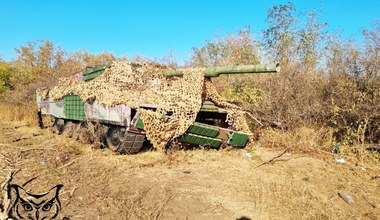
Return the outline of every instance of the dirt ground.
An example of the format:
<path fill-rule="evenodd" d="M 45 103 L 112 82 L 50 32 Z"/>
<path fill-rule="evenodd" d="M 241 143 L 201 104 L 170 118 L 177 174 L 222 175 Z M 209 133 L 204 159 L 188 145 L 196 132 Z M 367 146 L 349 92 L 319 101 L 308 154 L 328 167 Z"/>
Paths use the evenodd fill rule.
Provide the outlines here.
<path fill-rule="evenodd" d="M 283 150 L 268 149 L 252 146 L 239 150 L 234 149 L 214 150 L 174 150 L 168 153 L 150 151 L 134 155 L 115 155 L 107 149 L 94 149 L 90 145 L 82 144 L 72 139 L 33 127 L 13 122 L 0 122 L 0 183 L 4 181 L 9 172 L 20 169 L 12 182 L 21 185 L 28 181 L 25 188 L 34 193 L 42 193 L 58 184 L 64 184 L 60 194 L 62 206 L 62 215 L 71 219 L 380 219 L 380 172 L 379 163 L 361 163 L 347 156 L 344 164 L 337 163 L 338 156 L 326 154 L 312 156 L 290 151 L 282 156 L 262 166 L 257 166 L 281 154 Z M 338 192 L 345 192 L 353 196 L 354 204 L 348 204 L 338 196 Z"/>

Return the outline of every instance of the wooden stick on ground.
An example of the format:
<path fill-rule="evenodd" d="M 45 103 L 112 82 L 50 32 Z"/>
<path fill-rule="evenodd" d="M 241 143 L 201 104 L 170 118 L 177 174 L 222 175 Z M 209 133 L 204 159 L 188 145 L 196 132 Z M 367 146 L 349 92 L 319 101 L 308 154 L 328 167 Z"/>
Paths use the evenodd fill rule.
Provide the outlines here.
<path fill-rule="evenodd" d="M 38 176 L 35 176 L 31 178 L 24 183 L 23 182 L 22 187 L 24 187 L 31 182 L 38 178 L 40 175 L 36 175 Z"/>
<path fill-rule="evenodd" d="M 286 148 L 282 153 L 275 157 L 267 161 L 266 161 L 255 167 L 256 168 L 260 167 L 269 163 L 270 163 L 276 159 L 277 159 L 284 155 L 290 148 Z"/>
<path fill-rule="evenodd" d="M 8 186 L 13 179 L 14 177 L 21 169 L 17 169 L 17 170 L 10 172 L 6 180 L 2 183 L 0 187 L 0 191 L 3 191 L 3 201 L 0 203 L 0 217 L 2 217 L 1 215 L 5 215 L 3 214 L 8 211 L 10 205 L 10 201 L 8 195 Z"/>
<path fill-rule="evenodd" d="M 16 169 L 18 170 L 11 171 L 8 175 L 7 179 L 1 184 L 0 190 L 7 190 L 7 188 L 9 184 L 13 179 L 14 177 L 21 169 Z"/>
<path fill-rule="evenodd" d="M 260 121 L 249 112 L 247 111 L 244 112 L 249 116 L 249 117 L 257 122 L 260 126 L 264 126 Z"/>
<path fill-rule="evenodd" d="M 77 158 L 73 160 L 72 161 L 65 164 L 57 168 L 57 169 L 61 169 L 65 167 L 67 167 L 71 165 L 77 161 L 75 160 L 79 159 Z"/>

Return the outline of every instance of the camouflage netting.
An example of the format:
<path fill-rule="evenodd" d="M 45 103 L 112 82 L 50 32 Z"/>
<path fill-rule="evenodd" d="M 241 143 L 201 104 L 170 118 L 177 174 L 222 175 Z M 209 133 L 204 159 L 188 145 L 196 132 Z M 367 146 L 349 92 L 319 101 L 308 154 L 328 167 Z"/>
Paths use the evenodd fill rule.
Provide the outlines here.
<path fill-rule="evenodd" d="M 148 62 L 134 62 L 118 61 L 112 63 L 111 68 L 106 69 L 104 73 L 93 80 L 86 82 L 75 79 L 75 77 L 61 78 L 58 86 L 51 90 L 51 94 L 55 100 L 61 99 L 68 94 L 75 94 L 79 96 L 84 100 L 97 100 L 98 102 L 107 106 L 112 106 L 123 103 L 137 110 L 141 117 L 144 124 L 144 129 L 148 138 L 155 148 L 162 149 L 166 146 L 168 142 L 181 135 L 185 132 L 190 125 L 194 122 L 202 104 L 202 97 L 204 82 L 204 68 L 194 68 L 182 69 L 183 77 L 166 77 L 162 73 L 167 67 L 156 63 Z M 226 108 L 229 114 L 228 121 L 232 127 L 238 130 L 249 131 L 244 115 L 237 107 L 223 100 L 208 81 L 205 85 L 205 98 L 213 101 L 219 106 Z M 158 107 L 156 111 L 139 108 L 143 104 L 151 104 Z M 172 112 L 172 115 L 168 116 L 168 112 Z"/>
<path fill-rule="evenodd" d="M 206 100 L 209 100 L 213 102 L 218 106 L 226 109 L 228 114 L 227 115 L 227 121 L 229 125 L 233 128 L 237 130 L 242 131 L 249 133 L 251 131 L 250 130 L 245 117 L 245 113 L 240 107 L 230 103 L 221 97 L 212 83 L 211 80 L 205 80 L 205 86 Z"/>

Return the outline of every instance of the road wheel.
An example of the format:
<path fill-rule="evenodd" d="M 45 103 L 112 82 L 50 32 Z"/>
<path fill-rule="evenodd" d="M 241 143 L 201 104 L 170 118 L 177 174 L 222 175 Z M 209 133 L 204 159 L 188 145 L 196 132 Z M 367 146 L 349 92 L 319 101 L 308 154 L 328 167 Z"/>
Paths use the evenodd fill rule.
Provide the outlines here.
<path fill-rule="evenodd" d="M 120 146 L 122 142 L 122 133 L 120 128 L 113 126 L 112 126 L 108 129 L 105 140 L 107 145 L 111 150 L 116 152 Z"/>
<path fill-rule="evenodd" d="M 64 119 L 56 118 L 54 124 L 55 131 L 59 134 L 62 134 L 63 130 L 64 132 L 65 126 L 65 121 Z"/>

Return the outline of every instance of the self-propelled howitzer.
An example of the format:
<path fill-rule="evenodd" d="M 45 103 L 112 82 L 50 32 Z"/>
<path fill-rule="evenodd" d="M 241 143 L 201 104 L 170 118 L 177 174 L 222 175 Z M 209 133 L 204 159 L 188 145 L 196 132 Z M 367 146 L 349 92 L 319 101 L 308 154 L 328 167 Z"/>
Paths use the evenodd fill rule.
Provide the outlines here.
<path fill-rule="evenodd" d="M 139 108 L 153 112 L 160 108 L 160 100 L 145 102 L 141 102 L 137 105 L 131 105 L 126 102 L 114 101 L 121 99 L 116 94 L 121 96 L 129 92 L 137 95 L 130 96 L 132 100 L 142 100 L 141 94 L 137 93 L 139 84 L 133 88 L 133 80 L 121 78 L 118 74 L 110 75 L 116 66 L 122 67 L 131 72 L 135 80 L 140 81 L 140 74 L 144 75 L 144 66 L 149 70 L 159 70 L 172 82 L 171 76 L 182 77 L 183 73 L 181 69 L 169 70 L 157 64 L 137 63 L 117 63 L 113 65 L 108 64 L 88 67 L 83 71 L 74 75 L 71 79 L 57 90 L 52 89 L 44 92 L 37 91 L 37 101 L 40 126 L 45 126 L 42 121 L 43 115 L 50 115 L 52 119 L 52 125 L 58 133 L 63 133 L 68 126 L 77 126 L 81 127 L 82 123 L 91 123 L 96 126 L 96 135 L 110 149 L 119 153 L 136 153 L 142 150 L 145 146 L 149 146 L 151 139 L 147 140 L 147 129 L 149 124 L 144 124 Z M 188 144 L 218 148 L 228 145 L 241 148 L 247 144 L 250 134 L 228 128 L 227 118 L 228 110 L 210 100 L 202 97 L 202 103 L 198 112 L 193 113 L 197 117 L 183 134 L 175 138 L 180 142 Z M 275 73 L 280 71 L 280 65 L 278 63 L 263 65 L 245 65 L 214 67 L 204 69 L 204 78 L 217 77 L 222 74 L 269 73 Z M 142 88 L 157 87 L 159 80 L 148 80 L 149 85 Z M 169 110 L 164 115 L 167 120 L 173 117 L 173 112 Z M 93 83 L 95 78 L 108 80 L 105 87 L 101 81 Z M 120 93 L 113 93 L 107 91 L 117 84 L 122 87 L 112 90 Z M 107 101 L 99 96 L 109 93 Z M 108 68 L 109 72 L 100 77 Z M 103 89 L 99 93 L 96 88 Z M 57 93 L 65 93 L 58 97 Z M 113 75 L 115 80 L 110 80 Z M 173 106 L 179 106 L 175 102 Z M 107 105 L 106 103 L 115 103 Z"/>

